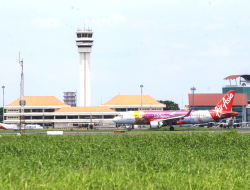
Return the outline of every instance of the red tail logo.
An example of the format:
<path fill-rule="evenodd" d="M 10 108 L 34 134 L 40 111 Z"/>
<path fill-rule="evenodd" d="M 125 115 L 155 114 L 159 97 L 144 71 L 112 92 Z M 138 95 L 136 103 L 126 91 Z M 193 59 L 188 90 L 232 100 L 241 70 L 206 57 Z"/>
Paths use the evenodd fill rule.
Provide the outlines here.
<path fill-rule="evenodd" d="M 213 110 L 217 111 L 216 112 L 216 116 L 220 118 L 221 113 L 224 111 L 230 111 L 232 110 L 232 106 L 235 94 L 235 90 L 230 90 L 222 99 Z"/>

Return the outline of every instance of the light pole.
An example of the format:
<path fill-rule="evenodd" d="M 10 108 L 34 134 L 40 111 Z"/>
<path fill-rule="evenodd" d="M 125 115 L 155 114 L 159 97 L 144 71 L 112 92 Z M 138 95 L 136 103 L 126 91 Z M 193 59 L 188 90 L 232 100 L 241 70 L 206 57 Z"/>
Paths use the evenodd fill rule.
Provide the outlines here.
<path fill-rule="evenodd" d="M 4 92 L 5 86 L 2 86 L 3 90 L 3 124 L 4 122 Z"/>
<path fill-rule="evenodd" d="M 191 91 L 193 91 L 193 110 L 194 108 L 194 92 L 196 89 L 197 88 L 193 87 L 192 86 Z"/>
<path fill-rule="evenodd" d="M 140 85 L 141 89 L 141 111 L 142 109 L 142 91 L 143 85 Z"/>
<path fill-rule="evenodd" d="M 244 117 L 244 87 L 247 85 L 244 83 L 242 83 L 243 91 L 243 100 L 242 113 L 242 125 L 243 127 Z"/>

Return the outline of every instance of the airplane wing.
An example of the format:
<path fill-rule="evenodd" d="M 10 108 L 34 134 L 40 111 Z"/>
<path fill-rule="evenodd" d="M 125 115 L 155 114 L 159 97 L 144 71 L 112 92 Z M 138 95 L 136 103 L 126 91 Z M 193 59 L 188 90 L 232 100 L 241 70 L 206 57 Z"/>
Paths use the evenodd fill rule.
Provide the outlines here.
<path fill-rule="evenodd" d="M 175 122 L 180 120 L 184 120 L 184 118 L 189 116 L 193 108 L 191 108 L 187 114 L 183 116 L 178 116 L 165 119 L 159 119 L 154 121 L 161 121 L 167 124 L 168 123 L 170 123 Z"/>

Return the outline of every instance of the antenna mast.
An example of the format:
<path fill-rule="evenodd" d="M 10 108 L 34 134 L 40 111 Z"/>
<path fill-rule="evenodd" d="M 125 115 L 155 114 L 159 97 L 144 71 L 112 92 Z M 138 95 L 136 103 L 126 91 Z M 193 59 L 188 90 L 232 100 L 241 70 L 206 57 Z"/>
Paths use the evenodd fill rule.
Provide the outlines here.
<path fill-rule="evenodd" d="M 26 103 L 24 99 L 24 81 L 23 66 L 23 58 L 20 62 L 20 51 L 19 54 L 19 63 L 21 66 L 21 75 L 20 90 L 20 101 L 19 103 L 21 107 L 20 112 L 20 132 L 23 133 L 25 132 L 25 125 L 24 127 L 25 123 L 24 108 L 24 107 Z"/>

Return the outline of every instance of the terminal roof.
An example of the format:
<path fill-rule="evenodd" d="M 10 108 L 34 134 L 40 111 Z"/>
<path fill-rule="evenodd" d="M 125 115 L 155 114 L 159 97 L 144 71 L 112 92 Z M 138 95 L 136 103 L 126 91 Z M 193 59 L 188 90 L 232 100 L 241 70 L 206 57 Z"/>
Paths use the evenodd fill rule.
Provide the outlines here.
<path fill-rule="evenodd" d="M 194 106 L 216 106 L 219 102 L 225 95 L 226 94 L 194 94 Z M 235 96 L 233 103 L 233 106 L 242 106 L 243 104 L 243 94 L 241 93 L 236 93 Z M 189 102 L 189 106 L 192 106 L 193 104 L 193 94 L 188 94 Z M 244 93 L 244 105 L 246 106 L 248 105 L 247 98 L 247 94 Z"/>
<path fill-rule="evenodd" d="M 64 107 L 60 109 L 57 111 L 55 112 L 116 112 L 108 107 L 104 106 L 101 107 Z"/>
<path fill-rule="evenodd" d="M 64 103 L 55 97 L 53 96 L 25 96 L 24 99 L 26 101 L 26 105 L 24 106 L 68 106 L 68 105 Z M 20 98 L 17 99 L 13 102 L 6 106 L 20 106 L 19 104 Z"/>
<path fill-rule="evenodd" d="M 107 102 L 101 105 L 133 105 L 141 105 L 141 95 L 116 95 L 116 96 Z M 165 106 L 164 104 L 160 103 L 156 100 L 150 96 L 148 95 L 143 95 L 142 98 L 142 105 L 161 105 Z"/>

